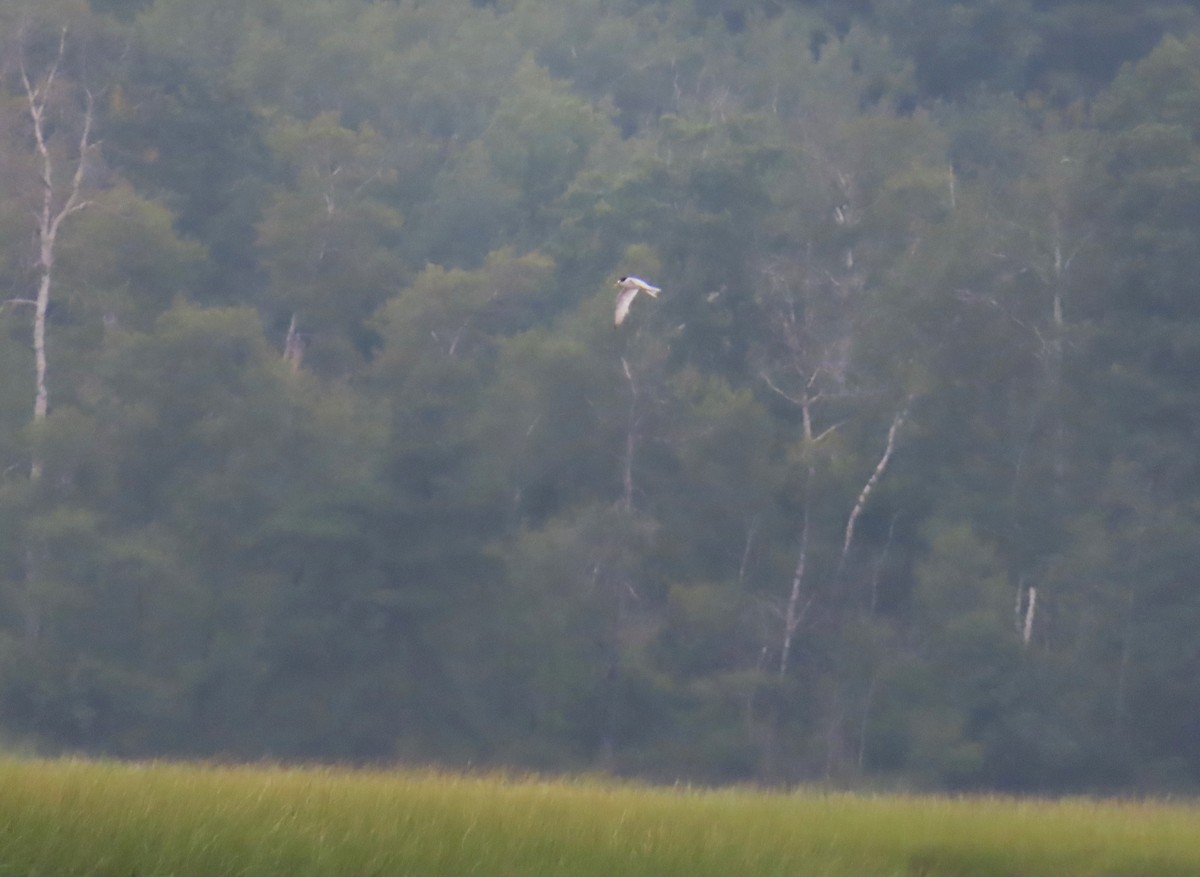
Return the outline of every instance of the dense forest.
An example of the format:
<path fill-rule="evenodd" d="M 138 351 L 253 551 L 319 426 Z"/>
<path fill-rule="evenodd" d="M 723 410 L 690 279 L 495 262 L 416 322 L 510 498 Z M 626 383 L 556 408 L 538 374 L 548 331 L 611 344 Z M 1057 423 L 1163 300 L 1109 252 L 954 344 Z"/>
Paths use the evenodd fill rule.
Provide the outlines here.
<path fill-rule="evenodd" d="M 427 762 L 601 771 L 665 780 L 1025 791 L 1193 791 L 1200 789 L 1200 2 L 1042 0 L 0 0 L 0 737 L 7 746 L 116 755 Z M 614 326 L 615 279 L 630 273 L 663 288 Z"/>

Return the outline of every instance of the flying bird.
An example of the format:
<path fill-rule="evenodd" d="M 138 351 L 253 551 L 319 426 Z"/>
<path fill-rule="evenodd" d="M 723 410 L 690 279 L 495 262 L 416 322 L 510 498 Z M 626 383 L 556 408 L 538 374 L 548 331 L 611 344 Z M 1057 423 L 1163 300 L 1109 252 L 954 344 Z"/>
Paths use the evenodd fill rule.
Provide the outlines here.
<path fill-rule="evenodd" d="M 655 298 L 662 289 L 651 285 L 639 278 L 632 276 L 622 276 L 615 285 L 621 290 L 617 297 L 614 324 L 619 326 L 629 311 L 632 302 L 638 292 L 644 292 Z"/>

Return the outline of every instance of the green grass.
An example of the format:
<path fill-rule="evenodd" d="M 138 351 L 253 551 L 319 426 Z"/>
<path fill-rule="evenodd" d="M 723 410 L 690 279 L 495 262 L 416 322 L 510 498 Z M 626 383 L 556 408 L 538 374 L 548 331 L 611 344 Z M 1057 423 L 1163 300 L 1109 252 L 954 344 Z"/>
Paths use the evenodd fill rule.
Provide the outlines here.
<path fill-rule="evenodd" d="M 1190 804 L 1070 799 L 1057 801 L 731 790 L 665 789 L 587 780 L 481 777 L 423 771 L 347 771 L 334 769 L 59 760 L 0 759 L 0 874 L 331 874 L 876 875 L 1001 875 L 1200 874 L 1200 807 Z"/>

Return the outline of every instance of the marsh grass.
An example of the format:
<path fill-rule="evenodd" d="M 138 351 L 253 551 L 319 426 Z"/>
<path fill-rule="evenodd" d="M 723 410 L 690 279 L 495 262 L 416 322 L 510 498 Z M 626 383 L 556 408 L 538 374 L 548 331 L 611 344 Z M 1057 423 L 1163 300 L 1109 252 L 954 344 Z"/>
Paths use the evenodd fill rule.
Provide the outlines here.
<path fill-rule="evenodd" d="M 1200 807 L 1188 804 L 1078 799 L 1047 801 L 801 792 L 771 793 L 745 789 L 669 789 L 585 780 L 460 775 L 426 771 L 349 771 L 330 768 L 0 759 L 0 874 L 483 874 L 628 875 L 632 874 L 1007 875 L 1200 874 Z"/>

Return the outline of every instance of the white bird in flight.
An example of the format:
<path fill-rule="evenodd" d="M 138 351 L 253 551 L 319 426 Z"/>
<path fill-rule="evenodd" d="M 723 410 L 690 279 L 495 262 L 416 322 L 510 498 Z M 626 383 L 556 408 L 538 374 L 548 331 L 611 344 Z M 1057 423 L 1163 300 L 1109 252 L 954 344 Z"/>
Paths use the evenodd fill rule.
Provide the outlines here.
<path fill-rule="evenodd" d="M 656 298 L 661 289 L 647 283 L 638 277 L 630 276 L 623 276 L 614 284 L 621 290 L 617 297 L 615 315 L 615 325 L 620 325 L 629 311 L 632 302 L 638 292 L 644 292 Z"/>

